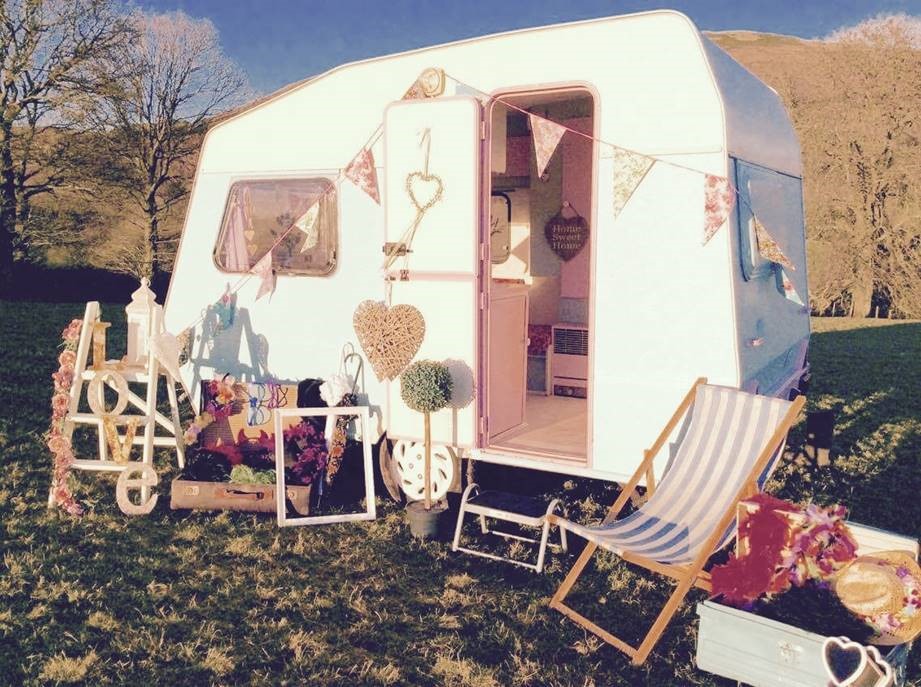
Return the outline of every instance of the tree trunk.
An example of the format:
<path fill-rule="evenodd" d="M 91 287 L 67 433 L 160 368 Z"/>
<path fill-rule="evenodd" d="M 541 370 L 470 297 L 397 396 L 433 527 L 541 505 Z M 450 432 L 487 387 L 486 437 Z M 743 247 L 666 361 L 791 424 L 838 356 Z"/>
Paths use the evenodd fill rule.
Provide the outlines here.
<path fill-rule="evenodd" d="M 426 412 L 424 415 L 424 445 L 425 449 L 424 458 L 424 493 L 425 509 L 430 510 L 432 506 L 431 493 L 431 443 L 430 420 L 430 413 Z"/>
<path fill-rule="evenodd" d="M 145 273 L 138 276 L 148 278 L 153 284 L 158 270 L 157 255 L 158 233 L 158 217 L 154 214 L 150 214 L 146 232 L 144 250 L 143 254 L 144 262 L 142 270 Z"/>
<path fill-rule="evenodd" d="M 16 185 L 12 154 L 12 124 L 4 121 L 0 126 L 0 296 L 7 297 L 11 294 L 13 282 L 13 256 L 14 234 L 16 222 Z"/>
<path fill-rule="evenodd" d="M 871 280 L 865 279 L 851 289 L 851 317 L 865 318 L 871 316 L 871 311 L 873 291 L 873 285 Z"/>

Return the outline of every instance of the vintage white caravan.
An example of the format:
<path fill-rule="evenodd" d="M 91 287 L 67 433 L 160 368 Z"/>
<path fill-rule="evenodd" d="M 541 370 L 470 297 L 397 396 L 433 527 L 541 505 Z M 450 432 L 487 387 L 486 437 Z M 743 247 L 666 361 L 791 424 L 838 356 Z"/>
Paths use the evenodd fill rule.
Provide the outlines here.
<path fill-rule="evenodd" d="M 786 271 L 798 295 L 807 296 L 800 148 L 789 118 L 777 94 L 734 61 L 678 12 L 658 11 L 499 34 L 348 64 L 296 85 L 212 127 L 204 141 L 165 313 L 165 324 L 174 334 L 196 321 L 192 358 L 182 369 L 189 390 L 215 373 L 233 373 L 239 379 L 324 377 L 338 370 L 344 344 L 357 344 L 352 312 L 367 299 L 413 304 L 425 318 L 425 337 L 415 358 L 448 361 L 455 378 L 454 405 L 432 417 L 433 439 L 472 459 L 611 480 L 625 480 L 695 377 L 775 395 L 787 395 L 804 373 L 809 330 L 808 309 L 782 296 L 778 271 L 757 249 L 751 213 L 756 212 L 796 269 Z M 312 236 L 297 232 L 275 252 L 276 291 L 257 301 L 258 279 L 251 279 L 234 292 L 235 316 L 221 323 L 221 293 L 234 289 L 292 218 L 296 204 L 322 196 L 321 219 Z M 365 364 L 361 392 L 375 412 L 378 429 L 394 440 L 419 441 L 423 418 L 402 404 L 398 380 L 380 382 Z M 730 178 L 740 195 L 726 224 L 703 246 L 704 173 Z M 613 211 L 614 145 L 657 159 L 618 216 Z M 529 111 L 576 130 L 565 135 L 542 176 L 537 172 L 529 128 Z M 585 247 L 568 261 L 552 251 L 544 234 L 548 221 L 577 214 L 587 222 Z M 374 156 L 381 203 L 341 174 L 366 143 Z M 445 74 L 445 92 L 434 98 L 400 99 L 426 68 Z M 383 271 L 384 246 L 400 243 L 424 206 L 409 252 Z M 251 205 L 245 240 L 228 236 L 227 225 L 242 201 Z M 430 186 L 412 202 L 406 182 L 414 173 Z M 546 352 L 529 342 L 529 333 L 551 333 Z"/>

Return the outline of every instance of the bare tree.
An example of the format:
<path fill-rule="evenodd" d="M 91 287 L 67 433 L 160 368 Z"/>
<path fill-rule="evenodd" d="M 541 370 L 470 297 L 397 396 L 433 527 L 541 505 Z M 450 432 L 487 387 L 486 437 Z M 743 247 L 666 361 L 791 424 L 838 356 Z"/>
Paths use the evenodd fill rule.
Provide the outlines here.
<path fill-rule="evenodd" d="M 76 111 L 65 104 L 78 101 L 101 88 L 100 76 L 107 82 L 114 73 L 94 69 L 95 64 L 116 54 L 127 42 L 129 25 L 110 0 L 0 0 L 0 294 L 10 289 L 19 228 L 28 220 L 32 199 L 38 195 L 52 192 L 63 183 L 69 170 L 66 149 L 68 139 L 53 134 L 72 128 L 77 122 L 72 116 Z"/>
<path fill-rule="evenodd" d="M 245 75 L 222 51 L 217 30 L 208 19 L 192 19 L 182 12 L 155 15 L 136 11 L 130 19 L 139 37 L 125 56 L 118 58 L 130 64 L 130 75 L 104 95 L 97 117 L 103 127 L 113 126 L 106 138 L 109 146 L 106 168 L 110 183 L 124 187 L 132 203 L 142 214 L 140 246 L 125 246 L 124 253 L 143 276 L 151 277 L 170 268 L 178 237 L 163 231 L 164 218 L 189 194 L 187 180 L 210 118 L 245 101 L 251 95 Z"/>
<path fill-rule="evenodd" d="M 821 135 L 824 152 L 820 175 L 827 187 L 826 214 L 817 236 L 837 245 L 838 271 L 844 270 L 850 278 L 844 278 L 842 293 L 853 316 L 869 316 L 878 305 L 896 316 L 921 316 L 921 198 L 913 182 L 921 162 L 921 147 L 918 115 L 921 110 L 921 19 L 897 15 L 878 17 L 836 32 L 830 38 L 830 82 L 838 98 L 837 108 L 830 103 L 817 111 L 826 126 Z"/>

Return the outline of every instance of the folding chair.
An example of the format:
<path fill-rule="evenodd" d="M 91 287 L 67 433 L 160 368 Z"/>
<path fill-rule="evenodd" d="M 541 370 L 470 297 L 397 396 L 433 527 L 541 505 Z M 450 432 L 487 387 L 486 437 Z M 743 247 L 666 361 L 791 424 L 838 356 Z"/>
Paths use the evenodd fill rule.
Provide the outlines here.
<path fill-rule="evenodd" d="M 551 525 L 549 518 L 557 509 L 561 509 L 564 517 L 567 513 L 556 498 L 548 503 L 543 499 L 489 490 L 481 490 L 477 484 L 471 482 L 463 493 L 459 509 L 452 546 L 452 550 L 496 560 L 507 562 L 542 573 L 547 546 L 558 549 L 564 552 L 568 550 L 565 529 L 560 529 L 560 544 L 553 544 L 548 542 Z M 467 513 L 478 515 L 482 534 L 494 534 L 504 538 L 534 544 L 538 546 L 536 563 L 531 563 L 468 548 L 460 545 L 464 518 Z M 541 534 L 539 539 L 488 528 L 487 517 L 541 530 Z"/>
<path fill-rule="evenodd" d="M 708 385 L 703 378 L 696 381 L 658 437 L 600 525 L 589 528 L 553 515 L 551 519 L 564 528 L 587 539 L 588 544 L 550 602 L 550 606 L 631 657 L 633 665 L 643 664 L 692 585 L 711 592 L 710 575 L 703 569 L 711 555 L 734 538 L 736 503 L 760 491 L 782 454 L 787 434 L 805 403 L 803 395 L 792 401 L 750 394 L 732 388 Z M 599 546 L 634 564 L 674 579 L 678 584 L 639 646 L 633 647 L 565 605 L 563 601 Z M 667 472 L 656 487 L 652 462 L 687 412 L 690 418 Z M 648 500 L 640 509 L 620 520 L 615 519 L 645 475 Z"/>

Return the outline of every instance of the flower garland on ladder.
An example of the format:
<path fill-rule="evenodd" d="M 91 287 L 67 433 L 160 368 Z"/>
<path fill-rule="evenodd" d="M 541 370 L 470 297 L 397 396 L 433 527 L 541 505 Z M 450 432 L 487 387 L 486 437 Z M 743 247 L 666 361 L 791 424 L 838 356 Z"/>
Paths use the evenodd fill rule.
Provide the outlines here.
<path fill-rule="evenodd" d="M 52 397 L 52 415 L 50 428 L 47 437 L 47 446 L 54 456 L 52 486 L 51 494 L 53 503 L 71 515 L 82 515 L 83 509 L 72 494 L 68 483 L 71 467 L 75 459 L 70 438 L 64 434 L 64 421 L 70 406 L 70 394 L 75 375 L 76 351 L 83 323 L 81 319 L 74 319 L 62 332 L 63 350 L 58 358 L 59 368 L 52 376 L 54 383 L 54 393 Z"/>

